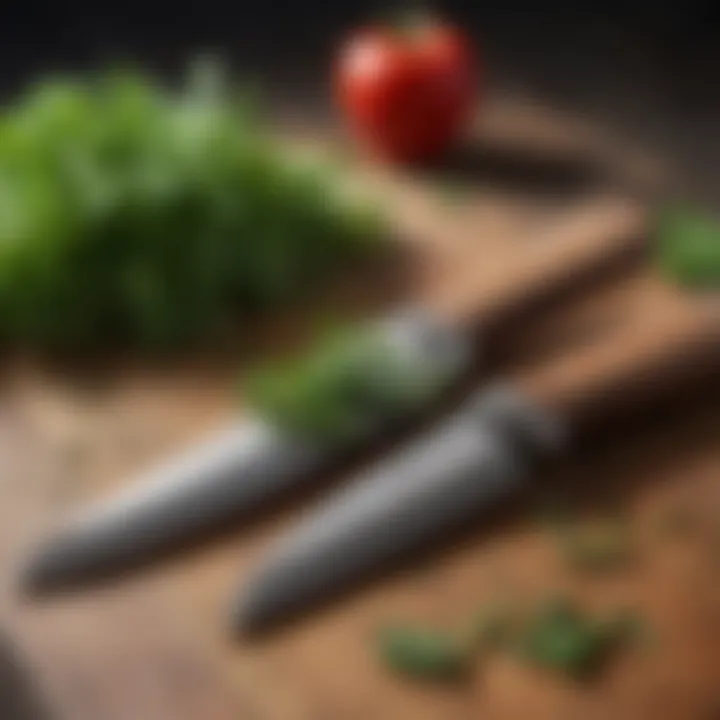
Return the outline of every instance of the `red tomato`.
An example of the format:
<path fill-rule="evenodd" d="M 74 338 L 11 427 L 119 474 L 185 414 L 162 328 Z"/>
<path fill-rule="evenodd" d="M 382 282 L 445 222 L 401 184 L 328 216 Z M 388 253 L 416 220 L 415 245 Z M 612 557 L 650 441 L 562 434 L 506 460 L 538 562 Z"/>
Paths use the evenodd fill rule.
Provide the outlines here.
<path fill-rule="evenodd" d="M 408 30 L 377 27 L 361 31 L 350 37 L 341 49 L 336 66 L 336 91 L 339 103 L 353 131 L 363 144 L 382 157 L 396 162 L 421 162 L 435 159 L 447 150 L 464 130 L 473 113 L 478 79 L 469 42 L 455 28 L 431 22 Z"/>

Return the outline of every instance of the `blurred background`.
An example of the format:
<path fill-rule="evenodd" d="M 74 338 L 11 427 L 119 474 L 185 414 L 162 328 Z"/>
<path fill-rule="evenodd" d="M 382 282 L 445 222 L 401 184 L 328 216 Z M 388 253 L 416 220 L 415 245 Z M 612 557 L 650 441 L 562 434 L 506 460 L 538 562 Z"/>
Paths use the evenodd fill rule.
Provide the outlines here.
<path fill-rule="evenodd" d="M 639 142 L 649 143 L 676 157 L 699 193 L 718 187 L 719 148 L 702 137 L 711 136 L 720 111 L 720 94 L 712 72 L 718 62 L 719 8 L 710 0 L 667 3 L 611 0 L 577 3 L 551 2 L 481 2 L 450 0 L 429 5 L 445 12 L 470 30 L 484 49 L 491 85 L 512 87 L 593 114 L 618 125 Z M 0 78 L 7 93 L 40 70 L 86 68 L 103 61 L 131 58 L 170 74 L 185 66 L 188 56 L 205 50 L 220 51 L 234 66 L 263 81 L 264 92 L 272 94 L 277 104 L 293 106 L 293 112 L 327 107 L 328 60 L 344 31 L 371 17 L 397 14 L 406 4 L 382 2 L 298 0 L 228 2 L 213 0 L 168 8 L 165 3 L 128 1 L 123 3 L 32 2 L 7 4 L 0 30 Z"/>

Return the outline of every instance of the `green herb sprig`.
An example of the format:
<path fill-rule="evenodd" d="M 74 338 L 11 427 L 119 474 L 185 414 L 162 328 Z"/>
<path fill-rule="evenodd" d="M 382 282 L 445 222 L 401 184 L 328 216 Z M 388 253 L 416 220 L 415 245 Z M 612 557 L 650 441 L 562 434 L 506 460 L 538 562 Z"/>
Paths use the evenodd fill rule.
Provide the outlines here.
<path fill-rule="evenodd" d="M 609 618 L 595 618 L 583 612 L 567 598 L 558 598 L 539 607 L 529 620 L 520 635 L 518 646 L 522 657 L 539 667 L 560 672 L 576 679 L 586 678 L 600 671 L 613 653 L 622 645 L 635 638 L 636 618 L 624 611 Z"/>
<path fill-rule="evenodd" d="M 427 361 L 420 357 L 413 359 L 399 353 L 372 328 L 346 328 L 331 333 L 318 340 L 309 351 L 291 360 L 267 365 L 251 375 L 242 385 L 241 391 L 246 401 L 261 415 L 284 430 L 324 439 L 341 440 L 351 437 L 426 400 L 435 390 L 443 379 L 427 365 Z"/>
<path fill-rule="evenodd" d="M 720 286 L 720 221 L 708 213 L 683 206 L 672 206 L 660 213 L 657 224 L 659 264 L 664 273 L 675 282 L 684 287 L 693 288 L 710 288 Z"/>
<path fill-rule="evenodd" d="M 209 336 L 238 317 L 295 300 L 340 263 L 372 247 L 382 233 L 382 223 L 373 210 L 344 196 L 333 170 L 290 159 L 287 152 L 262 131 L 247 95 L 233 92 L 217 67 L 203 62 L 194 67 L 182 92 L 171 93 L 140 72 L 109 72 L 89 81 L 50 79 L 36 84 L 0 115 L 0 340 L 30 347 L 76 349 L 114 343 L 149 350 L 194 342 Z"/>
<path fill-rule="evenodd" d="M 453 636 L 436 631 L 405 626 L 396 626 L 383 631 L 379 638 L 379 651 L 386 665 L 395 671 L 416 679 L 436 681 L 459 681 L 468 675 L 472 658 L 471 647 Z"/>
<path fill-rule="evenodd" d="M 403 675 L 420 681 L 453 682 L 468 678 L 477 659 L 497 651 L 509 651 L 523 662 L 579 680 L 588 679 L 600 672 L 618 651 L 645 638 L 648 631 L 636 613 L 623 610 L 603 616 L 593 615 L 584 611 L 569 598 L 561 596 L 549 601 L 542 601 L 523 611 L 516 607 L 493 605 L 483 609 L 470 624 L 470 631 L 451 633 L 418 626 L 398 625 L 385 629 L 378 637 L 378 652 L 386 666 Z"/>

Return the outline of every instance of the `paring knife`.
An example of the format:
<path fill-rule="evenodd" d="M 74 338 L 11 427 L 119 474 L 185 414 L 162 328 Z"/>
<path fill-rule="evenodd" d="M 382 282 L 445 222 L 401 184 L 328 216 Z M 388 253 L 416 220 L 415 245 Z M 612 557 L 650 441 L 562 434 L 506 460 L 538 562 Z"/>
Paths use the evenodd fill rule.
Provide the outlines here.
<path fill-rule="evenodd" d="M 634 405 L 647 403 L 715 368 L 720 357 L 720 306 L 684 302 L 664 288 L 648 296 L 644 310 L 601 344 L 585 348 L 547 366 L 477 392 L 462 409 L 389 457 L 383 458 L 327 498 L 294 531 L 289 532 L 242 587 L 231 611 L 234 631 L 249 633 L 265 630 L 321 603 L 437 540 L 454 527 L 478 518 L 481 511 L 499 497 L 523 486 L 536 458 L 561 451 L 581 426 L 611 419 Z"/>
<path fill-rule="evenodd" d="M 144 475 L 123 491 L 87 509 L 53 535 L 32 554 L 20 580 L 25 591 L 36 594 L 69 587 L 122 570 L 225 523 L 243 520 L 289 491 L 300 487 L 350 448 L 341 445 L 291 436 L 254 417 L 242 418 L 213 437 Z M 541 229 L 531 248 L 515 264 L 513 277 L 504 276 L 478 287 L 453 283 L 433 302 L 378 322 L 378 328 L 390 348 L 410 363 L 420 363 L 448 383 L 460 378 L 472 359 L 475 336 L 493 332 L 493 342 L 513 315 L 533 309 L 540 300 L 554 299 L 570 292 L 590 274 L 642 249 L 645 237 L 645 212 L 636 203 L 616 198 L 604 198 L 578 208 L 561 222 Z M 358 443 L 387 427 L 387 418 L 379 417 Z"/>

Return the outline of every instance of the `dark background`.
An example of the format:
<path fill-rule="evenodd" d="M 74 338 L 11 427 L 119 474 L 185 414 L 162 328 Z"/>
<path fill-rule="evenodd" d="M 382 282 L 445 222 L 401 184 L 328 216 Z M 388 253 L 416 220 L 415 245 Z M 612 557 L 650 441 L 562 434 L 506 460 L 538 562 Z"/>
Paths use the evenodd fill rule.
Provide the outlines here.
<path fill-rule="evenodd" d="M 720 121 L 720 92 L 717 76 L 720 64 L 720 9 L 713 0 L 690 0 L 672 3 L 611 0 L 591 2 L 458 0 L 435 3 L 435 7 L 466 28 L 482 46 L 490 85 L 507 86 L 593 115 L 620 127 L 633 140 L 659 149 L 673 159 L 695 190 L 720 204 L 720 144 L 714 140 Z M 130 0 L 123 2 L 7 2 L 0 17 L 0 91 L 10 95 L 30 77 L 42 71 L 93 67 L 109 60 L 134 59 L 159 72 L 175 75 L 190 56 L 206 50 L 218 52 L 234 67 L 261 80 L 269 96 L 303 112 L 327 107 L 327 80 L 333 49 L 347 28 L 380 14 L 394 13 L 406 3 L 350 0 L 199 0 L 181 3 Z"/>

